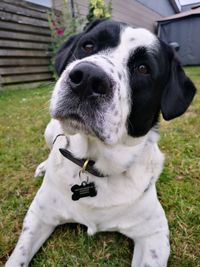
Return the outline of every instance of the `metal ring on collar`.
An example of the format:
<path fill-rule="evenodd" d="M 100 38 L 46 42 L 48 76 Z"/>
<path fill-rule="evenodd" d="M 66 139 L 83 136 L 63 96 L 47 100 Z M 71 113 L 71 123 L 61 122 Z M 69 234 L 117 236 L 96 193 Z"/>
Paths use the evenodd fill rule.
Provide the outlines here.
<path fill-rule="evenodd" d="M 79 177 L 81 177 L 81 174 L 85 173 L 87 166 L 89 162 L 89 159 L 87 159 L 84 163 L 80 171 L 79 172 Z"/>

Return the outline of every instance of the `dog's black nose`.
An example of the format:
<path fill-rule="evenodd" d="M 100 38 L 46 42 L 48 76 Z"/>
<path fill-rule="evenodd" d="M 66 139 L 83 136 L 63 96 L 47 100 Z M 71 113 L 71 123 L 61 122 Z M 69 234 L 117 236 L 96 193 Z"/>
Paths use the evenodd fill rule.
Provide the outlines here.
<path fill-rule="evenodd" d="M 111 89 L 111 83 L 106 73 L 99 67 L 91 63 L 86 62 L 82 62 L 75 66 L 69 74 L 69 83 L 72 90 L 81 97 L 84 97 L 105 95 L 109 93 Z"/>

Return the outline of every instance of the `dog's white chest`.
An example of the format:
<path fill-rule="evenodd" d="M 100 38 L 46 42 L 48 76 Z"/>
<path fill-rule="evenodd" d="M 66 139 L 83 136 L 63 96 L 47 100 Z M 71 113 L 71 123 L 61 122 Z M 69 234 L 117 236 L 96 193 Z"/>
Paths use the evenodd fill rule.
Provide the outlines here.
<path fill-rule="evenodd" d="M 88 233 L 92 234 L 98 231 L 110 230 L 111 231 L 129 227 L 132 223 L 137 221 L 138 215 L 138 206 L 142 212 L 146 202 L 150 203 L 154 197 L 149 196 L 143 192 L 155 183 L 162 169 L 163 161 L 163 156 L 155 143 L 149 142 L 145 143 L 145 152 L 136 157 L 131 166 L 125 172 L 101 178 L 95 177 L 89 174 L 85 174 L 80 177 L 79 175 L 80 167 L 62 156 L 59 151 L 59 148 L 64 148 L 67 144 L 65 137 L 61 137 L 55 144 L 49 157 L 48 161 L 47 172 L 42 186 L 36 197 L 36 203 L 35 207 L 37 210 L 43 207 L 43 216 L 50 222 L 64 223 L 71 221 L 83 224 L 88 227 Z M 94 183 L 98 194 L 94 197 L 88 197 L 82 198 L 77 201 L 73 201 L 71 188 L 75 185 L 79 185 L 85 180 Z M 149 213 L 145 211 L 146 217 Z M 138 202 L 141 197 L 142 201 Z"/>

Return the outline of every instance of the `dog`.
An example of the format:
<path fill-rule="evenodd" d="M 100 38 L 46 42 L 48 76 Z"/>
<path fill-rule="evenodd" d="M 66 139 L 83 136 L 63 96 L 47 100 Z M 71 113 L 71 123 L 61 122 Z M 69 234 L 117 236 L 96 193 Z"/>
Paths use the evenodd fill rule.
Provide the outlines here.
<path fill-rule="evenodd" d="M 88 234 L 92 235 L 99 231 L 117 231 L 134 240 L 134 251 L 131 267 L 166 267 L 170 251 L 168 223 L 165 214 L 157 197 L 155 184 L 163 168 L 164 156 L 158 148 L 159 130 L 159 118 L 161 113 L 165 120 L 171 120 L 183 114 L 187 109 L 194 97 L 196 88 L 192 82 L 185 74 L 172 48 L 160 40 L 148 30 L 140 28 L 134 28 L 124 23 L 110 20 L 97 20 L 88 26 L 83 32 L 73 36 L 66 41 L 58 52 L 55 63 L 56 69 L 60 77 L 56 84 L 51 98 L 50 111 L 52 118 L 46 130 L 46 140 L 51 150 L 48 159 L 39 166 L 35 174 L 38 175 L 45 170 L 45 175 L 42 185 L 31 204 L 24 221 L 21 235 L 15 249 L 5 265 L 7 267 L 24 267 L 28 265 L 34 255 L 58 225 L 74 222 L 86 225 Z"/>

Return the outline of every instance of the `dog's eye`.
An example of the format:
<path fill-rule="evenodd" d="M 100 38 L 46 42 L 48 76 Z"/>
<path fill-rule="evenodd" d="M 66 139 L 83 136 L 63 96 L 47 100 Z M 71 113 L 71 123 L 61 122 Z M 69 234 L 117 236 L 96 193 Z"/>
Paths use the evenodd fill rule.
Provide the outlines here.
<path fill-rule="evenodd" d="M 137 67 L 137 71 L 141 74 L 146 75 L 144 74 L 149 74 L 149 70 L 147 66 L 143 64 L 142 64 Z"/>
<path fill-rule="evenodd" d="M 93 52 L 94 50 L 94 44 L 90 41 L 86 42 L 82 45 L 82 49 L 85 50 L 83 51 L 89 54 Z"/>

